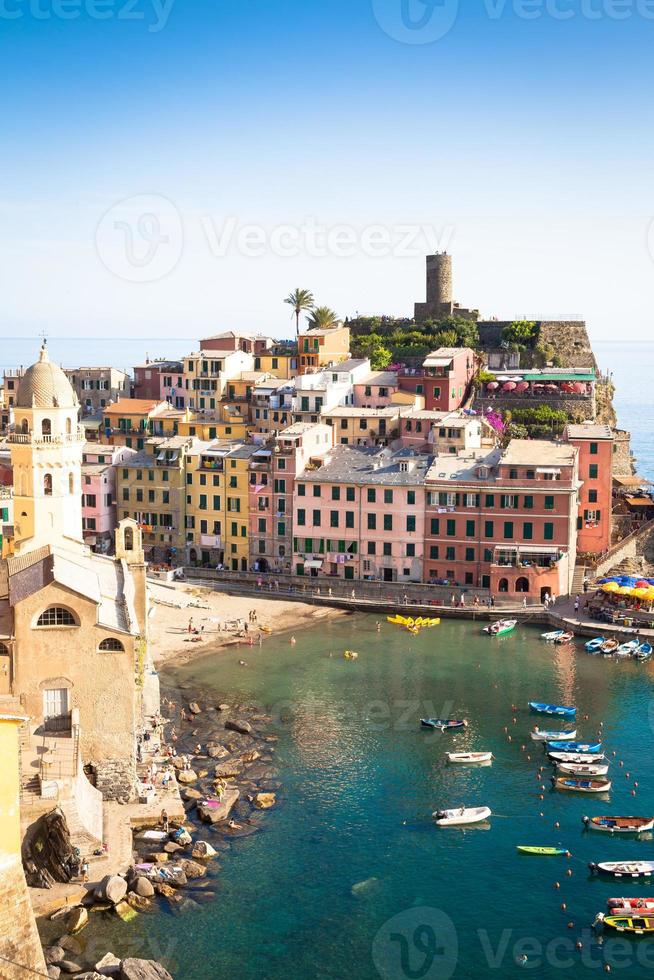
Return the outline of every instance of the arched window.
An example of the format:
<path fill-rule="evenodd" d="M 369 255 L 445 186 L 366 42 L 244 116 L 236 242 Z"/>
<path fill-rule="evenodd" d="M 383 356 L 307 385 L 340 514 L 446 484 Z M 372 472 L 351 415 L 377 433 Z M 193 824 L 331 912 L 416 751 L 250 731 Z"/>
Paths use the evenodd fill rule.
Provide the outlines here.
<path fill-rule="evenodd" d="M 525 577 L 520 577 L 516 580 L 515 587 L 515 591 L 520 593 L 524 593 L 529 592 L 529 580 Z"/>
<path fill-rule="evenodd" d="M 279 557 L 285 557 L 286 553 L 286 550 L 285 545 L 279 545 L 278 549 L 278 553 Z"/>
<path fill-rule="evenodd" d="M 37 627 L 79 626 L 74 614 L 64 607 L 50 607 L 42 612 L 37 621 Z"/>
<path fill-rule="evenodd" d="M 499 580 L 498 587 L 499 592 L 508 592 L 508 578 L 503 578 Z"/>
<path fill-rule="evenodd" d="M 21 432 L 24 434 L 28 434 L 29 430 L 29 424 L 27 419 L 23 417 L 21 424 Z"/>
<path fill-rule="evenodd" d="M 43 485 L 44 495 L 52 495 L 52 475 L 48 473 L 44 475 Z"/>
<path fill-rule="evenodd" d="M 126 527 L 124 534 L 124 538 L 125 550 L 129 551 L 133 550 L 134 545 L 133 536 L 133 529 L 130 527 Z"/>
<path fill-rule="evenodd" d="M 120 652 L 124 652 L 124 646 L 120 641 L 112 637 L 108 637 L 101 641 L 99 648 L 100 651 Z"/>
<path fill-rule="evenodd" d="M 189 560 L 192 562 L 196 562 L 198 557 L 196 549 L 190 549 L 189 556 Z"/>
<path fill-rule="evenodd" d="M 74 477 L 73 473 L 69 473 L 69 493 L 73 495 L 75 488 L 75 484 Z"/>
<path fill-rule="evenodd" d="M 42 435 L 47 436 L 51 435 L 51 420 L 46 418 L 42 419 L 41 427 Z"/>

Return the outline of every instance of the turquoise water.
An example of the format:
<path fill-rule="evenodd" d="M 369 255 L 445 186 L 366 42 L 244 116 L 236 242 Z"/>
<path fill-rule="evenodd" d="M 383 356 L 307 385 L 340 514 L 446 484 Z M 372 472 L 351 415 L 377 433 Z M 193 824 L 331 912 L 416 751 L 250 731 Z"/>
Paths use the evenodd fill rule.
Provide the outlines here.
<path fill-rule="evenodd" d="M 248 667 L 238 666 L 243 650 L 205 658 L 173 675 L 201 691 L 205 704 L 221 699 L 263 706 L 272 716 L 271 730 L 278 734 L 276 761 L 282 783 L 279 805 L 264 816 L 264 832 L 232 845 L 215 880 L 216 900 L 179 916 L 164 912 L 140 917 L 130 925 L 105 924 L 113 951 L 165 956 L 176 980 L 232 977 L 307 980 L 314 977 L 467 978 L 521 976 L 526 968 L 533 977 L 596 976 L 607 961 L 621 977 L 638 977 L 654 960 L 651 941 L 605 940 L 602 946 L 587 929 L 610 895 L 649 895 L 654 888 L 588 879 L 587 861 L 654 857 L 652 840 L 611 839 L 581 830 L 583 813 L 654 813 L 650 666 L 608 661 L 543 643 L 536 630 L 522 629 L 500 640 L 483 638 L 476 623 L 446 623 L 415 638 L 384 622 L 379 634 L 373 617 L 357 616 L 301 633 L 294 648 L 284 636 L 247 651 Z M 549 789 L 549 768 L 537 779 L 543 753 L 527 736 L 532 726 L 559 727 L 528 713 L 526 702 L 532 698 L 579 706 L 579 735 L 591 739 L 602 725 L 615 786 L 609 800 L 556 793 Z M 488 804 L 493 812 L 489 829 L 438 829 L 430 818 L 435 807 Z M 466 716 L 470 727 L 461 734 L 439 734 L 420 729 L 420 715 Z M 447 749 L 493 750 L 493 767 L 467 768 L 446 765 Z M 540 858 L 517 855 L 516 844 L 567 846 L 572 858 Z M 340 654 L 348 647 L 359 651 L 358 662 L 346 662 Z M 583 956 L 572 949 L 579 938 L 584 944 Z M 515 962 L 526 951 L 527 965 Z"/>

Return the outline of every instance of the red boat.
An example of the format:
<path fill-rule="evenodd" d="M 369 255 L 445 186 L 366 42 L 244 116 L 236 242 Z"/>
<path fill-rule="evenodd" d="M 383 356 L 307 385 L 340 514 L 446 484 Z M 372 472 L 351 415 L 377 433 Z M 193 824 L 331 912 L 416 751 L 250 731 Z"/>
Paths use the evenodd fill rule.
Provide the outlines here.
<path fill-rule="evenodd" d="M 607 901 L 607 907 L 611 910 L 611 914 L 618 914 L 623 911 L 627 914 L 633 910 L 654 910 L 654 897 L 649 897 L 637 898 L 634 897 L 630 898 L 609 898 Z"/>

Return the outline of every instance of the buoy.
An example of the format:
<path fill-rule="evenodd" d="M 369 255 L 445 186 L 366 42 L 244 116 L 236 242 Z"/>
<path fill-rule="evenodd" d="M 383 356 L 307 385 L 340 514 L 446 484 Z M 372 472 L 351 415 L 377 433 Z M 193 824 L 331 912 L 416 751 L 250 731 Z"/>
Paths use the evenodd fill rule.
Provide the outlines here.
<path fill-rule="evenodd" d="M 526 749 L 526 747 L 523 743 L 523 745 L 521 745 L 521 751 L 523 751 L 523 753 Z"/>
<path fill-rule="evenodd" d="M 581 941 L 578 941 L 575 946 L 575 947 L 577 950 L 581 950 L 583 949 L 583 945 Z"/>
<path fill-rule="evenodd" d="M 560 824 L 559 822 L 555 822 L 554 826 L 557 830 L 558 829 L 560 828 Z"/>
<path fill-rule="evenodd" d="M 618 753 L 614 750 L 612 753 L 612 754 L 614 758 L 617 754 Z"/>
<path fill-rule="evenodd" d="M 630 777 L 630 776 L 629 772 L 625 773 L 625 777 L 628 781 Z"/>
<path fill-rule="evenodd" d="M 546 785 L 541 785 L 541 790 L 543 790 L 544 791 L 546 787 L 544 786 Z"/>
<path fill-rule="evenodd" d="M 513 741 L 512 740 L 512 738 L 509 734 L 508 739 L 509 742 Z"/>
<path fill-rule="evenodd" d="M 544 796 L 545 795 L 541 794 L 540 793 L 539 798 L 541 801 L 544 800 Z"/>
<path fill-rule="evenodd" d="M 512 720 L 513 724 L 517 724 L 517 718 L 515 717 L 514 716 Z"/>
<path fill-rule="evenodd" d="M 634 787 L 638 787 L 638 782 L 636 781 L 634 781 Z"/>
<path fill-rule="evenodd" d="M 508 727 L 506 726 L 504 726 L 503 730 L 506 734 L 508 731 Z"/>
<path fill-rule="evenodd" d="M 622 760 L 619 762 L 619 766 L 622 767 L 624 766 L 624 762 Z"/>
<path fill-rule="evenodd" d="M 610 964 L 605 964 L 604 970 L 608 973 L 611 972 L 611 968 Z"/>
<path fill-rule="evenodd" d="M 561 903 L 560 908 L 565 911 L 567 908 L 567 904 L 565 903 Z"/>
<path fill-rule="evenodd" d="M 573 929 L 575 924 L 574 923 L 573 921 L 569 921 L 567 924 L 567 928 L 569 929 Z"/>
<path fill-rule="evenodd" d="M 539 814 L 541 818 L 544 817 L 544 813 L 543 812 L 539 812 L 541 813 Z M 541 796 L 540 798 L 542 799 L 543 797 Z"/>
<path fill-rule="evenodd" d="M 558 881 L 554 883 L 554 887 L 557 891 L 561 887 L 559 882 Z"/>
<path fill-rule="evenodd" d="M 527 755 L 527 760 L 530 761 L 531 761 L 531 755 Z"/>
<path fill-rule="evenodd" d="M 567 858 L 571 858 L 572 855 L 571 852 L 567 851 L 566 850 L 565 855 Z"/>
<path fill-rule="evenodd" d="M 566 874 L 569 878 L 573 873 L 571 868 L 567 869 Z"/>
<path fill-rule="evenodd" d="M 635 797 L 636 795 L 636 791 L 634 790 L 631 791 L 631 796 Z"/>

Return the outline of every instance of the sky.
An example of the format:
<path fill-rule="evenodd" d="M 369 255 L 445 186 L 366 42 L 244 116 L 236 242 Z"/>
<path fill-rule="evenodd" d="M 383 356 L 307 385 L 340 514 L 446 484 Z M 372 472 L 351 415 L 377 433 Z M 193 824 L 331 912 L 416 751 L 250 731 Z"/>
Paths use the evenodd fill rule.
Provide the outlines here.
<path fill-rule="evenodd" d="M 424 256 L 444 248 L 453 255 L 455 299 L 489 317 L 586 317 L 593 340 L 650 339 L 654 293 L 653 80 L 654 0 L 281 0 L 0 0 L 0 74 L 3 78 L 0 279 L 2 298 L 1 338 L 27 335 L 176 338 L 233 328 L 290 337 L 294 327 L 283 297 L 299 285 L 342 316 L 368 312 L 411 316 L 414 302 L 424 300 Z"/>

